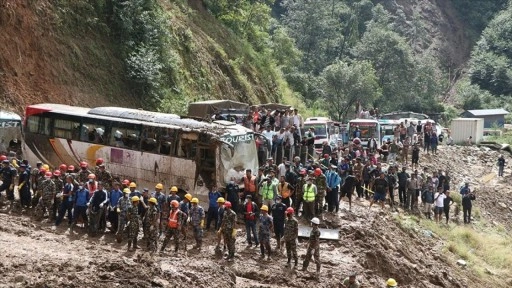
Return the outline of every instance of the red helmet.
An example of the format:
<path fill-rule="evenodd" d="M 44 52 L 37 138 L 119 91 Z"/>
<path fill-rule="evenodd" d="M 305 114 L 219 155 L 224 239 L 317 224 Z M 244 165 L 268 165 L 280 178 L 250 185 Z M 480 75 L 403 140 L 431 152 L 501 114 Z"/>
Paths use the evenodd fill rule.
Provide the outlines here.
<path fill-rule="evenodd" d="M 91 173 L 91 174 L 88 175 L 88 179 L 95 179 L 96 177 L 96 175 Z"/>
<path fill-rule="evenodd" d="M 294 209 L 292 207 L 288 207 L 286 210 L 286 214 L 294 214 Z"/>
<path fill-rule="evenodd" d="M 80 162 L 80 167 L 83 168 L 87 168 L 88 167 L 88 163 L 84 161 Z"/>
<path fill-rule="evenodd" d="M 127 179 L 126 179 L 122 181 L 122 184 L 125 185 L 129 185 L 130 183 L 131 182 Z"/>
<path fill-rule="evenodd" d="M 69 165 L 67 168 L 68 171 L 74 171 L 75 168 L 74 165 Z"/>
<path fill-rule="evenodd" d="M 304 175 L 308 174 L 307 173 L 307 170 L 304 168 L 302 168 L 299 173 L 299 174 Z"/>
<path fill-rule="evenodd" d="M 60 176 L 61 175 L 61 171 L 59 170 L 55 170 L 57 171 L 54 171 L 53 175 L 56 176 Z"/>
<path fill-rule="evenodd" d="M 231 208 L 232 206 L 231 202 L 230 201 L 226 201 L 224 204 L 224 207 L 227 208 Z"/>
<path fill-rule="evenodd" d="M 46 173 L 47 172 L 45 168 L 40 168 L 39 172 L 40 170 L 40 173 Z"/>
<path fill-rule="evenodd" d="M 320 168 L 316 168 L 314 171 L 314 175 L 316 176 L 320 176 L 322 174 L 322 170 Z"/>
<path fill-rule="evenodd" d="M 176 200 L 172 200 L 170 204 L 171 207 L 177 207 L 175 208 L 179 207 L 179 202 Z"/>
<path fill-rule="evenodd" d="M 52 175 L 52 173 L 48 171 L 48 172 L 45 173 L 45 177 L 51 177 Z"/>
<path fill-rule="evenodd" d="M 59 169 L 65 171 L 66 171 L 68 167 L 67 166 L 66 164 L 60 164 Z"/>
<path fill-rule="evenodd" d="M 104 160 L 101 158 L 97 158 L 96 161 L 96 165 L 100 165 L 103 164 Z"/>
<path fill-rule="evenodd" d="M 329 155 L 328 154 L 324 154 L 323 157 L 325 158 L 329 158 Z"/>
<path fill-rule="evenodd" d="M 0 157 L 0 161 L 7 160 L 8 160 L 7 157 L 8 156 L 2 155 Z"/>

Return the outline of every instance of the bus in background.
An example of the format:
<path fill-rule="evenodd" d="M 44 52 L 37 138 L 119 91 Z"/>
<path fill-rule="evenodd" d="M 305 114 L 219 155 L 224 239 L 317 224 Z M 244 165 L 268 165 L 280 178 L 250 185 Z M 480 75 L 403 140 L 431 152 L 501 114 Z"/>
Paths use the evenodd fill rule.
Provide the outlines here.
<path fill-rule="evenodd" d="M 303 125 L 304 129 L 302 129 L 301 133 L 304 140 L 305 133 L 311 128 L 314 128 L 315 136 L 314 145 L 316 153 L 320 154 L 322 151 L 322 146 L 324 141 L 327 141 L 330 145 L 332 141 L 337 141 L 338 133 L 336 133 L 336 127 L 339 132 L 339 124 L 335 125 L 336 122 L 327 117 L 310 117 L 305 120 Z M 316 156 L 315 154 L 311 156 Z"/>
<path fill-rule="evenodd" d="M 22 118 L 18 114 L 8 111 L 0 110 L 0 152 L 15 152 L 18 156 L 21 152 L 22 126 Z"/>
<path fill-rule="evenodd" d="M 177 186 L 182 194 L 189 192 L 203 201 L 207 201 L 207 193 L 210 186 L 224 187 L 232 176 L 239 180 L 247 169 L 257 170 L 257 153 L 253 131 L 249 129 L 227 121 L 215 121 L 211 123 L 189 119 L 174 115 L 127 108 L 109 107 L 87 108 L 56 104 L 39 104 L 26 107 L 24 126 L 25 141 L 23 147 L 25 158 L 34 163 L 38 160 L 57 168 L 61 163 L 78 166 L 81 161 L 89 162 L 89 170 L 94 169 L 95 159 L 104 158 L 107 168 L 119 180 L 127 179 L 137 182 L 139 189 L 146 188 L 152 189 L 158 182 L 167 187 Z"/>
<path fill-rule="evenodd" d="M 361 140 L 361 146 L 367 146 L 369 140 L 373 137 L 375 138 L 378 146 L 382 144 L 380 134 L 381 128 L 380 124 L 377 120 L 371 119 L 354 119 L 349 121 L 349 137 L 350 141 L 357 137 Z"/>
<path fill-rule="evenodd" d="M 397 125 L 400 125 L 401 121 L 402 120 L 384 119 L 379 119 L 378 121 L 380 125 L 380 129 L 381 143 L 384 143 L 388 141 L 388 140 L 393 141 L 394 137 L 394 131 Z"/>

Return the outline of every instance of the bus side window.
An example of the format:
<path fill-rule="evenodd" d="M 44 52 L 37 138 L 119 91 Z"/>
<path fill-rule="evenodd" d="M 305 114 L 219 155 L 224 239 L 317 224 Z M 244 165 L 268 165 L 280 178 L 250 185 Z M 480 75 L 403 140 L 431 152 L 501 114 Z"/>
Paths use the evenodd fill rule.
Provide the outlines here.
<path fill-rule="evenodd" d="M 109 140 L 111 146 L 136 150 L 139 150 L 141 142 L 140 139 L 140 131 L 137 126 L 133 124 L 113 123 L 111 133 L 110 142 Z"/>
<path fill-rule="evenodd" d="M 53 136 L 61 138 L 74 140 L 78 140 L 78 133 L 77 129 L 79 129 L 80 123 L 68 120 L 58 119 L 54 119 Z"/>
<path fill-rule="evenodd" d="M 105 142 L 104 138 L 105 134 L 105 127 L 102 125 L 86 123 L 82 124 L 82 129 L 80 135 L 80 139 L 81 141 L 90 142 L 98 144 L 104 144 Z"/>
<path fill-rule="evenodd" d="M 166 155 L 170 155 L 172 150 L 175 139 L 175 131 L 169 128 L 161 128 L 160 133 L 158 136 L 159 145 L 159 153 L 162 154 Z"/>
<path fill-rule="evenodd" d="M 189 159 L 195 159 L 196 155 L 196 150 L 198 134 L 192 133 L 188 133 L 184 132 L 180 134 L 179 139 L 179 144 L 177 148 L 177 156 Z"/>
<path fill-rule="evenodd" d="M 158 132 L 159 132 L 161 128 L 159 127 L 144 126 L 143 131 L 141 137 L 142 138 L 141 143 L 141 147 L 142 151 L 145 151 L 155 153 L 157 152 L 158 144 L 157 137 L 158 139 Z"/>
<path fill-rule="evenodd" d="M 41 118 L 42 117 L 36 116 L 29 116 L 27 120 L 27 128 L 28 132 L 35 133 L 39 133 L 39 122 Z"/>

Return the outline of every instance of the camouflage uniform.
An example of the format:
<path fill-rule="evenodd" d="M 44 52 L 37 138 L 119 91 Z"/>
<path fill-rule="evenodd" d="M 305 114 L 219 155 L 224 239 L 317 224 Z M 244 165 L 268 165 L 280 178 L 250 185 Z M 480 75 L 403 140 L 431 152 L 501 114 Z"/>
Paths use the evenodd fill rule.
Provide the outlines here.
<path fill-rule="evenodd" d="M 52 180 L 55 184 L 55 193 L 54 202 L 52 206 L 52 215 L 51 213 L 52 219 L 56 219 L 57 213 L 58 210 L 62 201 L 61 202 L 61 198 L 56 196 L 57 194 L 63 192 L 64 182 L 60 177 L 56 177 Z"/>
<path fill-rule="evenodd" d="M 137 248 L 137 239 L 140 228 L 139 219 L 138 206 L 133 206 L 133 205 L 128 209 L 127 214 L 127 219 L 129 220 L 128 229 L 128 248 L 130 248 L 133 241 L 133 243 L 134 248 Z"/>
<path fill-rule="evenodd" d="M 54 199 L 56 188 L 55 184 L 52 179 L 44 179 L 39 186 L 38 186 L 41 192 L 41 200 L 39 209 L 41 209 L 40 214 L 41 218 L 44 217 L 44 213 L 47 212 L 51 215 L 52 203 Z"/>
<path fill-rule="evenodd" d="M 273 225 L 273 218 L 267 214 L 268 215 L 262 214 L 261 214 L 259 218 L 259 235 L 261 256 L 264 257 L 265 251 L 266 249 L 268 252 L 268 257 L 270 257 L 271 250 L 270 243 L 270 236 Z"/>
<path fill-rule="evenodd" d="M 101 171 L 100 169 L 96 175 L 99 182 L 100 181 L 101 181 L 105 190 L 110 191 L 111 191 L 112 187 L 112 180 L 113 178 L 110 172 L 106 170 Z"/>
<path fill-rule="evenodd" d="M 310 234 L 307 252 L 306 257 L 303 263 L 303 270 L 306 270 L 313 255 L 316 264 L 317 272 L 318 274 L 320 271 L 320 266 L 319 243 L 320 232 L 318 228 L 318 226 L 314 226 Z"/>
<path fill-rule="evenodd" d="M 165 233 L 165 237 L 160 251 L 163 252 L 164 250 L 171 238 L 174 238 L 175 250 L 175 252 L 177 252 L 179 248 L 180 236 L 181 226 L 186 220 L 186 214 L 180 210 L 178 208 L 177 211 L 177 222 L 179 226 L 175 228 L 167 227 L 167 229 Z M 171 213 L 173 213 L 172 209 L 169 214 L 169 218 L 171 217 Z M 186 249 L 186 243 L 185 245 L 185 251 Z"/>
<path fill-rule="evenodd" d="M 301 177 L 297 180 L 297 184 L 295 187 L 295 191 L 294 195 L 295 199 L 293 199 L 293 206 L 295 206 L 295 208 L 294 209 L 298 212 L 303 201 L 304 187 L 305 183 L 306 185 L 306 181 L 305 177 Z"/>
<path fill-rule="evenodd" d="M 37 185 L 38 185 L 37 181 L 38 177 L 40 174 L 40 169 L 36 167 L 37 168 L 34 168 L 30 171 L 31 181 L 33 191 L 37 191 Z M 36 181 L 32 181 L 32 177 L 34 177 Z"/>
<path fill-rule="evenodd" d="M 233 210 L 229 209 L 225 209 L 224 211 L 224 215 L 222 219 L 221 227 L 223 235 L 224 240 L 228 246 L 228 250 L 229 254 L 228 258 L 233 258 L 235 253 L 235 243 L 236 237 L 233 237 L 232 232 L 233 234 L 233 229 L 235 229 L 236 219 L 237 218 L 236 214 Z"/>
<path fill-rule="evenodd" d="M 118 230 L 116 234 L 118 237 L 118 239 L 121 239 L 123 233 L 127 222 L 127 216 L 128 212 L 132 206 L 131 202 L 129 197 L 124 197 L 124 196 L 119 199 L 119 200 L 117 204 L 117 208 L 119 209 L 118 224 Z"/>
<path fill-rule="evenodd" d="M 315 183 L 317 187 L 317 193 L 315 199 L 315 214 L 318 215 L 322 214 L 323 210 L 323 206 L 326 194 L 326 192 L 327 184 L 325 175 L 322 173 L 321 175 L 315 178 Z"/>
<path fill-rule="evenodd" d="M 91 174 L 92 174 L 90 170 L 86 169 L 84 170 L 80 170 L 77 174 L 78 181 L 81 183 L 84 183 L 88 181 L 88 175 Z"/>
<path fill-rule="evenodd" d="M 201 226 L 201 222 L 204 221 L 205 215 L 204 209 L 200 206 L 199 205 L 195 206 L 194 207 L 194 204 L 190 210 L 189 218 L 190 216 L 190 222 L 192 226 L 193 230 L 194 237 L 196 241 L 196 246 L 197 248 L 201 248 L 203 235 L 203 229 Z"/>
<path fill-rule="evenodd" d="M 156 205 L 150 205 L 146 212 L 145 216 L 144 217 L 144 222 L 148 228 L 148 233 L 146 236 L 147 244 L 148 249 L 149 247 L 149 251 L 153 253 L 156 252 L 157 246 L 158 234 L 158 230 L 157 228 L 159 216 L 159 212 Z"/>
<path fill-rule="evenodd" d="M 36 207 L 38 204 L 41 197 L 42 193 L 41 187 L 42 183 L 45 179 L 44 175 L 39 174 L 36 179 L 36 189 L 34 193 L 34 197 L 32 199 L 32 206 Z"/>
<path fill-rule="evenodd" d="M 293 257 L 296 266 L 298 261 L 297 250 L 297 245 L 296 243 L 298 235 L 298 221 L 294 218 L 296 217 L 292 217 L 286 219 L 284 231 L 284 236 L 283 236 L 286 247 L 287 256 L 288 260 L 288 265 Z"/>

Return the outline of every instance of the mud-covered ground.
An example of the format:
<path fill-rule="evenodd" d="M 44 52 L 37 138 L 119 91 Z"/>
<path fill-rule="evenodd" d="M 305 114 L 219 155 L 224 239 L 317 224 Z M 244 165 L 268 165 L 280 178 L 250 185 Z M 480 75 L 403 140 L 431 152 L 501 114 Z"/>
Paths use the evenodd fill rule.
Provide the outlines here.
<path fill-rule="evenodd" d="M 151 257 L 143 249 L 132 252 L 126 252 L 126 242 L 117 245 L 112 234 L 107 232 L 97 237 L 89 237 L 80 227 L 71 232 L 64 223 L 56 228 L 46 221 L 36 222 L 27 214 L 11 213 L 7 207 L 0 207 L 0 269 L 3 280 L 0 287 L 212 287 L 307 287 L 338 287 L 343 278 L 352 272 L 358 272 L 358 278 L 364 287 L 383 287 L 384 280 L 390 277 L 396 278 L 402 287 L 489 287 L 468 270 L 458 267 L 455 256 L 443 249 L 444 241 L 429 233 L 404 229 L 394 219 L 405 212 L 381 211 L 380 207 L 375 206 L 368 210 L 368 201 L 357 202 L 350 213 L 345 202 L 337 215 L 325 214 L 322 224 L 325 228 L 339 228 L 341 241 L 321 241 L 321 273 L 318 279 L 314 278 L 315 264 L 311 263 L 308 272 L 301 272 L 303 258 L 306 252 L 306 240 L 300 240 L 298 245 L 299 265 L 297 270 L 285 268 L 286 261 L 285 250 L 275 252 L 271 261 L 259 260 L 259 248 L 246 248 L 244 224 L 239 223 L 236 246 L 237 252 L 235 262 L 227 262 L 214 254 L 215 234 L 207 231 L 202 252 L 191 249 L 193 243 L 189 243 L 187 252 L 180 251 L 177 255 L 171 252 Z M 494 157 L 498 153 L 474 148 L 456 148 L 444 147 L 436 164 L 449 165 L 455 182 L 468 178 L 480 192 L 479 203 L 484 218 L 488 213 L 491 220 L 510 226 L 510 214 L 508 209 L 512 204 L 499 196 L 507 192 L 505 180 L 489 176 L 495 164 Z M 423 163 L 431 168 L 434 162 L 429 157 L 422 158 Z M 478 149 L 456 160 L 458 154 L 470 149 Z M 480 154 L 488 154 L 489 164 L 480 158 Z M 471 160 L 468 167 L 461 167 L 467 157 Z M 494 287 L 508 287 L 504 284 L 494 283 Z M 276 247 L 276 241 L 272 240 L 272 247 Z M 173 250 L 169 245 L 167 251 Z"/>

